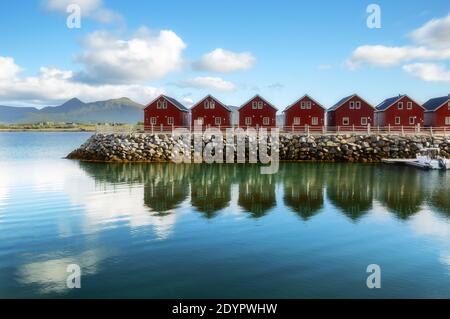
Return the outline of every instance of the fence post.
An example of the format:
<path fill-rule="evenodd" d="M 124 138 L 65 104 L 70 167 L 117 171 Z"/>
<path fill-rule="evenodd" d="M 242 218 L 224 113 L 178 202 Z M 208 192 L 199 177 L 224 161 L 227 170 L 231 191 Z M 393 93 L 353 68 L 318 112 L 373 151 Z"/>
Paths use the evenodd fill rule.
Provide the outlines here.
<path fill-rule="evenodd" d="M 419 122 L 417 125 L 417 130 L 420 135 L 421 129 L 420 123 Z"/>
<path fill-rule="evenodd" d="M 355 126 L 356 125 L 352 124 L 352 131 L 355 132 Z"/>
<path fill-rule="evenodd" d="M 322 133 L 325 134 L 326 132 L 325 126 L 322 126 Z"/>
<path fill-rule="evenodd" d="M 434 128 L 430 127 L 430 134 L 433 138 L 434 135 L 433 134 L 433 129 Z"/>
<path fill-rule="evenodd" d="M 369 136 L 371 133 L 371 127 L 369 122 L 367 126 L 367 132 Z"/>
<path fill-rule="evenodd" d="M 404 135 L 404 128 L 402 124 L 401 129 L 401 133 L 403 137 Z"/>
<path fill-rule="evenodd" d="M 390 134 L 391 130 L 391 126 L 392 125 L 388 124 L 388 134 Z"/>

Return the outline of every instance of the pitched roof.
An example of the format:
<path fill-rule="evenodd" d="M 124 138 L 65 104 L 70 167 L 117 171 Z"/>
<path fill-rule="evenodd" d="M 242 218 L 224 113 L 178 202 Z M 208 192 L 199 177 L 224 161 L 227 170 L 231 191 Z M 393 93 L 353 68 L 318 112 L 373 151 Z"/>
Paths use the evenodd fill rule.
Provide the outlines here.
<path fill-rule="evenodd" d="M 145 108 L 149 107 L 152 104 L 156 101 L 160 99 L 161 97 L 165 99 L 171 103 L 181 111 L 185 112 L 189 112 L 189 108 L 188 110 L 185 106 L 175 99 L 171 97 L 162 94 L 156 98 L 149 103 Z"/>
<path fill-rule="evenodd" d="M 378 105 L 376 107 L 377 110 L 381 111 L 385 110 L 399 100 L 406 96 L 407 95 L 400 95 L 393 97 L 385 99 L 385 100 Z"/>
<path fill-rule="evenodd" d="M 265 102 L 267 104 L 271 107 L 277 111 L 279 110 L 272 104 L 258 94 L 257 94 L 240 106 L 238 110 L 240 110 L 241 109 L 251 101 L 256 98 L 258 98 Z"/>
<path fill-rule="evenodd" d="M 307 94 L 306 94 L 300 98 L 290 105 L 286 107 L 286 109 L 282 112 L 285 112 L 289 110 L 289 109 L 300 101 L 304 99 L 305 98 L 307 98 L 314 102 L 315 104 L 324 109 L 325 109 L 322 105 L 312 98 Z"/>
<path fill-rule="evenodd" d="M 423 104 L 424 108 L 428 111 L 434 111 L 436 110 L 445 104 L 445 103 L 450 102 L 450 95 L 449 95 L 441 97 L 433 98 L 429 100 Z"/>
<path fill-rule="evenodd" d="M 232 111 L 229 107 L 221 102 L 216 98 L 213 96 L 209 94 L 208 95 L 201 99 L 201 100 L 191 107 L 191 109 L 193 109 L 198 106 L 199 106 L 201 102 L 208 98 L 210 98 L 217 102 L 227 110 L 230 112 Z"/>
<path fill-rule="evenodd" d="M 357 95 L 355 94 L 351 94 L 353 95 L 347 96 L 345 97 L 340 100 L 334 105 L 331 108 L 330 107 L 328 111 L 333 111 L 340 107 L 341 106 L 346 102 L 352 98 L 353 97 Z"/>
<path fill-rule="evenodd" d="M 163 97 L 170 101 L 173 104 L 182 111 L 184 111 L 189 112 L 189 111 L 185 106 L 175 99 L 171 97 L 164 95 L 163 96 Z"/>
<path fill-rule="evenodd" d="M 412 98 L 405 94 L 401 95 L 400 95 L 393 97 L 387 99 L 382 102 L 377 106 L 376 107 L 376 111 L 384 111 L 401 99 L 405 97 L 406 97 L 421 107 L 424 108 L 420 103 L 418 103 L 412 99 Z"/>

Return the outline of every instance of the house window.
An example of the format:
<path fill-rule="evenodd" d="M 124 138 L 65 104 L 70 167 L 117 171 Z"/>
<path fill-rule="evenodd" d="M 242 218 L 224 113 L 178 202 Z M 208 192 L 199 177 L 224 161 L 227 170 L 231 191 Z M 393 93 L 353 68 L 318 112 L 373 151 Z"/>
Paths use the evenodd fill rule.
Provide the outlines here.
<path fill-rule="evenodd" d="M 215 125 L 221 125 L 221 118 L 219 117 L 215 117 Z"/>
<path fill-rule="evenodd" d="M 167 120 L 167 124 L 169 125 L 173 125 L 174 123 L 174 118 L 172 117 L 168 117 Z"/>
<path fill-rule="evenodd" d="M 398 109 L 401 110 L 403 109 L 403 102 L 399 102 L 398 105 Z"/>
<path fill-rule="evenodd" d="M 246 117 L 245 120 L 245 125 L 251 125 L 252 123 L 252 118 L 250 117 Z"/>
<path fill-rule="evenodd" d="M 409 117 L 409 124 L 411 125 L 415 125 L 415 117 Z"/>
<path fill-rule="evenodd" d="M 157 101 L 157 109 L 167 109 L 167 102 L 164 100 L 161 100 Z"/>
<path fill-rule="evenodd" d="M 410 110 L 412 109 L 412 102 L 407 102 L 407 109 Z"/>
<path fill-rule="evenodd" d="M 361 120 L 361 125 L 363 126 L 367 126 L 368 122 L 368 118 L 366 117 L 362 117 Z"/>
<path fill-rule="evenodd" d="M 445 125 L 450 125 L 450 117 L 445 117 Z"/>
<path fill-rule="evenodd" d="M 263 125 L 269 125 L 270 123 L 270 118 L 268 117 L 264 117 L 263 120 Z"/>
<path fill-rule="evenodd" d="M 311 120 L 312 125 L 318 125 L 318 117 L 312 117 L 312 122 Z"/>
<path fill-rule="evenodd" d="M 204 122 L 204 121 L 203 117 L 198 117 L 196 121 L 195 122 L 196 125 L 200 125 L 202 126 Z"/>
<path fill-rule="evenodd" d="M 252 109 L 257 109 L 258 107 L 258 105 L 256 101 L 253 101 L 252 104 Z"/>
<path fill-rule="evenodd" d="M 258 109 L 263 109 L 263 103 L 264 102 L 260 101 L 258 103 Z"/>
<path fill-rule="evenodd" d="M 347 117 L 343 117 L 342 120 L 342 125 L 347 126 L 345 125 L 349 125 L 349 118 Z"/>
<path fill-rule="evenodd" d="M 399 117 L 395 117 L 395 123 L 396 125 L 400 125 L 401 123 L 401 118 Z"/>
<path fill-rule="evenodd" d="M 355 109 L 360 109 L 361 107 L 361 102 L 360 101 L 356 101 L 355 104 Z"/>
<path fill-rule="evenodd" d="M 156 125 L 157 121 L 156 117 L 151 117 L 150 120 L 150 124 L 155 125 Z"/>
<path fill-rule="evenodd" d="M 209 108 L 211 109 L 215 109 L 215 103 L 212 99 L 210 102 L 209 100 Z"/>
<path fill-rule="evenodd" d="M 300 117 L 294 117 L 294 119 L 293 124 L 296 125 L 300 125 Z"/>
<path fill-rule="evenodd" d="M 301 104 L 301 109 L 305 109 L 306 107 L 306 105 L 305 101 L 302 101 Z"/>
<path fill-rule="evenodd" d="M 354 102 L 352 101 L 349 102 L 349 107 L 350 109 L 354 109 Z"/>

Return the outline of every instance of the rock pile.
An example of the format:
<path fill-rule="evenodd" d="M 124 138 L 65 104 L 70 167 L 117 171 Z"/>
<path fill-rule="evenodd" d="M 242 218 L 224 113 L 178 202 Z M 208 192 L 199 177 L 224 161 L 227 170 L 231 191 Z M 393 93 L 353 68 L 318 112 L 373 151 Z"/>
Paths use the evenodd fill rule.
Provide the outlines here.
<path fill-rule="evenodd" d="M 378 162 L 384 158 L 414 158 L 419 150 L 425 147 L 440 147 L 441 155 L 450 158 L 450 139 L 442 137 L 421 136 L 375 135 L 326 135 L 314 136 L 282 134 L 279 140 L 279 153 L 281 161 L 334 161 L 357 162 Z M 178 149 L 184 149 L 186 141 L 175 139 L 170 135 L 162 134 L 96 134 L 91 137 L 79 148 L 70 153 L 67 158 L 89 161 L 114 162 L 162 162 L 171 161 L 174 147 Z M 212 141 L 208 139 L 203 141 L 203 147 Z M 191 153 L 195 148 L 191 142 Z M 248 146 L 246 151 L 248 157 Z"/>

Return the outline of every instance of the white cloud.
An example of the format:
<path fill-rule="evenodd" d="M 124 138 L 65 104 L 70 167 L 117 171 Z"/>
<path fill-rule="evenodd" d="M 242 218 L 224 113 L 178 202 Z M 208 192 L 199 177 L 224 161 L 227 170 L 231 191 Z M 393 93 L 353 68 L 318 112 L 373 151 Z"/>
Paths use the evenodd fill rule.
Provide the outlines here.
<path fill-rule="evenodd" d="M 432 82 L 450 82 L 450 70 L 446 69 L 445 65 L 440 64 L 428 63 L 416 63 L 412 64 L 408 64 L 403 66 L 403 70 L 412 75 L 421 79 L 425 81 Z"/>
<path fill-rule="evenodd" d="M 426 45 L 437 47 L 450 47 L 450 14 L 445 17 L 438 19 L 433 19 L 421 27 L 411 33 L 412 38 L 417 42 Z"/>
<path fill-rule="evenodd" d="M 1 69 L 0 76 L 0 81 L 7 80 L 14 80 L 21 70 L 21 68 L 15 64 L 15 62 L 13 58 L 0 56 L 0 71 Z"/>
<path fill-rule="evenodd" d="M 2 74 L 0 78 L 0 99 L 7 101 L 11 101 L 30 102 L 43 105 L 49 104 L 56 101 L 64 101 L 75 96 L 87 101 L 115 98 L 126 96 L 140 103 L 146 103 L 150 100 L 163 92 L 162 89 L 136 84 L 108 85 L 99 85 L 77 82 L 72 71 L 66 71 L 51 67 L 42 67 L 37 75 L 22 78 L 18 72 L 21 68 L 15 64 L 13 58 L 4 57 L 0 57 L 0 67 L 6 64 L 11 71 Z"/>
<path fill-rule="evenodd" d="M 122 20 L 122 17 L 117 13 L 105 7 L 102 0 L 44 0 L 44 5 L 48 10 L 57 12 L 66 13 L 67 7 L 72 4 L 80 5 L 81 11 L 81 17 L 87 17 L 92 18 L 101 22 L 106 23 Z"/>
<path fill-rule="evenodd" d="M 397 65 L 401 63 L 419 59 L 422 60 L 443 60 L 450 59 L 450 48 L 439 50 L 441 49 L 431 49 L 424 47 L 407 46 L 395 47 L 391 47 L 380 45 L 365 45 L 357 48 L 347 62 L 347 64 L 351 69 L 355 69 L 364 63 L 385 67 Z"/>
<path fill-rule="evenodd" d="M 153 80 L 162 78 L 169 73 L 180 69 L 183 64 L 182 53 L 186 46 L 182 39 L 176 35 L 173 31 L 167 30 L 163 30 L 155 35 L 145 28 L 141 28 L 131 40 L 121 40 L 105 31 L 98 31 L 93 33 L 88 36 L 84 43 L 85 51 L 77 56 L 76 60 L 84 65 L 85 69 L 82 73 L 76 74 L 76 78 L 84 82 L 109 83 L 118 83 L 141 82 Z"/>
<path fill-rule="evenodd" d="M 186 88 L 187 87 L 191 88 L 206 89 L 210 89 L 220 91 L 232 91 L 237 88 L 235 84 L 231 82 L 223 80 L 222 78 L 216 77 L 197 77 L 190 79 L 177 83 L 176 84 L 177 86 Z"/>
<path fill-rule="evenodd" d="M 211 71 L 216 72 L 225 73 L 242 70 L 246 70 L 252 68 L 256 61 L 255 57 L 251 53 L 247 52 L 237 53 L 229 51 L 219 48 L 218 48 L 202 56 L 200 60 L 194 63 L 194 69 L 198 70 Z"/>

